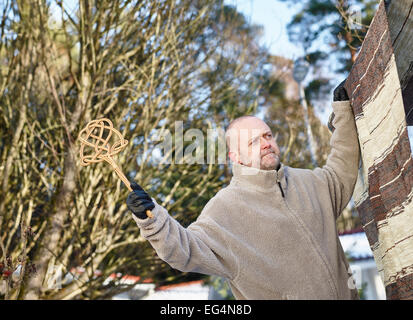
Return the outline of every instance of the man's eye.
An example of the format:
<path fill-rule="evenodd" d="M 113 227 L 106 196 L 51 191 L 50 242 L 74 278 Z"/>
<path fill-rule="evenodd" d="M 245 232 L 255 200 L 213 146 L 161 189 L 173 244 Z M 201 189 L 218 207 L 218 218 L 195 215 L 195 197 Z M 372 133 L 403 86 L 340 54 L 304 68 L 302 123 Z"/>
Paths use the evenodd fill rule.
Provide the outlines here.
<path fill-rule="evenodd" d="M 249 145 L 255 144 L 260 140 L 256 138 L 254 139 L 251 141 L 250 141 Z"/>

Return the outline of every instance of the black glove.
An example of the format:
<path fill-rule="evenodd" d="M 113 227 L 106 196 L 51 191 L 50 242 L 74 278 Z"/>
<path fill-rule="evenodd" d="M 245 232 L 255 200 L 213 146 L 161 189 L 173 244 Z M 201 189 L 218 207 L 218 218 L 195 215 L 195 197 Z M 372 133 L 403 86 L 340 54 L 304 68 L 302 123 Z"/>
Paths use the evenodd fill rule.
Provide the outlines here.
<path fill-rule="evenodd" d="M 329 130 L 333 133 L 335 129 L 335 128 L 332 123 L 334 119 L 335 115 L 333 111 L 330 115 L 327 125 Z"/>
<path fill-rule="evenodd" d="M 348 101 L 349 99 L 348 95 L 344 86 L 346 79 L 340 83 L 334 90 L 333 95 L 333 101 Z M 330 116 L 328 122 L 328 129 L 332 132 L 334 132 L 335 129 L 333 125 L 332 124 L 333 121 L 335 116 L 334 111 Z"/>
<path fill-rule="evenodd" d="M 133 190 L 128 196 L 126 202 L 128 209 L 137 217 L 141 219 L 147 218 L 146 210 L 152 210 L 155 206 L 152 200 L 149 196 L 136 182 L 132 182 L 130 185 Z"/>
<path fill-rule="evenodd" d="M 344 87 L 346 80 L 345 80 L 339 84 L 335 89 L 333 93 L 333 101 L 348 101 L 349 99 L 348 95 Z"/>

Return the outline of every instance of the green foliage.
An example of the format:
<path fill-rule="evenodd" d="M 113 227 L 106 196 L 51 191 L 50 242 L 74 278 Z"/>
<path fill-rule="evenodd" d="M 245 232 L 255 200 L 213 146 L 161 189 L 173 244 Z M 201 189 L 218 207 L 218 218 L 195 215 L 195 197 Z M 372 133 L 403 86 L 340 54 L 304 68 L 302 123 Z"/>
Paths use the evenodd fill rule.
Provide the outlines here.
<path fill-rule="evenodd" d="M 308 100 L 313 101 L 320 100 L 329 94 L 332 88 L 328 79 L 318 78 L 319 79 L 314 79 L 309 82 L 305 89 L 305 93 Z"/>
<path fill-rule="evenodd" d="M 329 100 L 329 95 L 333 86 L 337 85 L 336 80 L 332 84 L 330 79 L 325 75 L 325 70 L 329 69 L 338 74 L 343 74 L 343 80 L 352 67 L 379 2 L 378 0 L 307 0 L 303 1 L 291 0 L 281 0 L 293 6 L 296 11 L 287 27 L 289 37 L 292 42 L 300 45 L 303 49 L 305 57 L 312 67 L 313 78 L 317 79 L 309 84 L 306 89 L 307 98 L 314 103 L 319 102 L 318 106 L 323 105 Z"/>
<path fill-rule="evenodd" d="M 333 55 L 339 63 L 335 70 L 338 73 L 349 71 L 357 53 L 366 34 L 371 21 L 377 8 L 379 0 L 308 0 L 304 1 L 290 0 L 280 0 L 295 5 L 298 11 L 292 18 L 288 26 L 288 31 L 290 40 L 303 46 L 305 53 L 309 55 L 322 51 L 323 55 L 322 60 L 326 60 Z"/>
<path fill-rule="evenodd" d="M 213 299 L 226 300 L 235 300 L 230 287 L 228 281 L 220 277 L 212 276 L 205 281 L 205 285 L 209 285 L 209 286 L 213 287 L 214 291 L 217 296 L 213 297 Z"/>
<path fill-rule="evenodd" d="M 366 290 L 368 284 L 365 282 L 363 282 L 361 287 L 362 288 L 358 289 L 358 292 L 360 300 L 367 300 L 367 298 L 365 294 Z"/>

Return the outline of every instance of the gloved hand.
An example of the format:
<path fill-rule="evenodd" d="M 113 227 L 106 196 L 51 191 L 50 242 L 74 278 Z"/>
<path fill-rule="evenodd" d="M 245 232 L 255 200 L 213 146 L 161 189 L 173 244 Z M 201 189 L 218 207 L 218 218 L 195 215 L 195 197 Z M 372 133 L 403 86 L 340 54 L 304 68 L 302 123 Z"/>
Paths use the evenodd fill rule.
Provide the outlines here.
<path fill-rule="evenodd" d="M 146 210 L 152 210 L 155 206 L 151 198 L 136 182 L 132 182 L 130 185 L 133 190 L 128 196 L 126 202 L 128 209 L 137 217 L 141 219 L 147 218 Z"/>
<path fill-rule="evenodd" d="M 348 101 L 349 99 L 348 95 L 344 86 L 346 79 L 340 83 L 334 90 L 333 95 L 333 101 Z M 333 121 L 335 116 L 334 111 L 330 116 L 327 124 L 328 128 L 331 132 L 334 132 L 335 129 L 333 125 L 332 124 Z"/>
<path fill-rule="evenodd" d="M 333 101 L 345 101 L 349 100 L 349 98 L 345 88 L 344 87 L 345 81 L 347 80 L 343 80 L 334 90 L 333 95 Z"/>

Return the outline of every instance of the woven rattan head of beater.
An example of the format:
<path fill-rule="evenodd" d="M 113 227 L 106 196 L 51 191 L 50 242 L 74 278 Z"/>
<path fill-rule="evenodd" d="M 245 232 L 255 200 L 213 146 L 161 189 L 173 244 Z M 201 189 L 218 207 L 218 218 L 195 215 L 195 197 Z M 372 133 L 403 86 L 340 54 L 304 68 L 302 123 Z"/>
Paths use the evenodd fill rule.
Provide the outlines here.
<path fill-rule="evenodd" d="M 78 138 L 81 143 L 80 154 L 81 165 L 86 166 L 92 163 L 97 163 L 110 160 L 112 156 L 118 153 L 125 148 L 128 143 L 128 141 L 124 139 L 121 133 L 113 127 L 112 122 L 106 118 L 101 118 L 103 119 L 94 120 L 88 123 L 86 127 L 80 131 Z M 94 154 L 89 155 L 85 155 L 84 152 L 86 146 L 90 147 L 94 149 Z M 116 142 L 112 146 L 108 143 L 114 133 L 118 138 Z"/>

